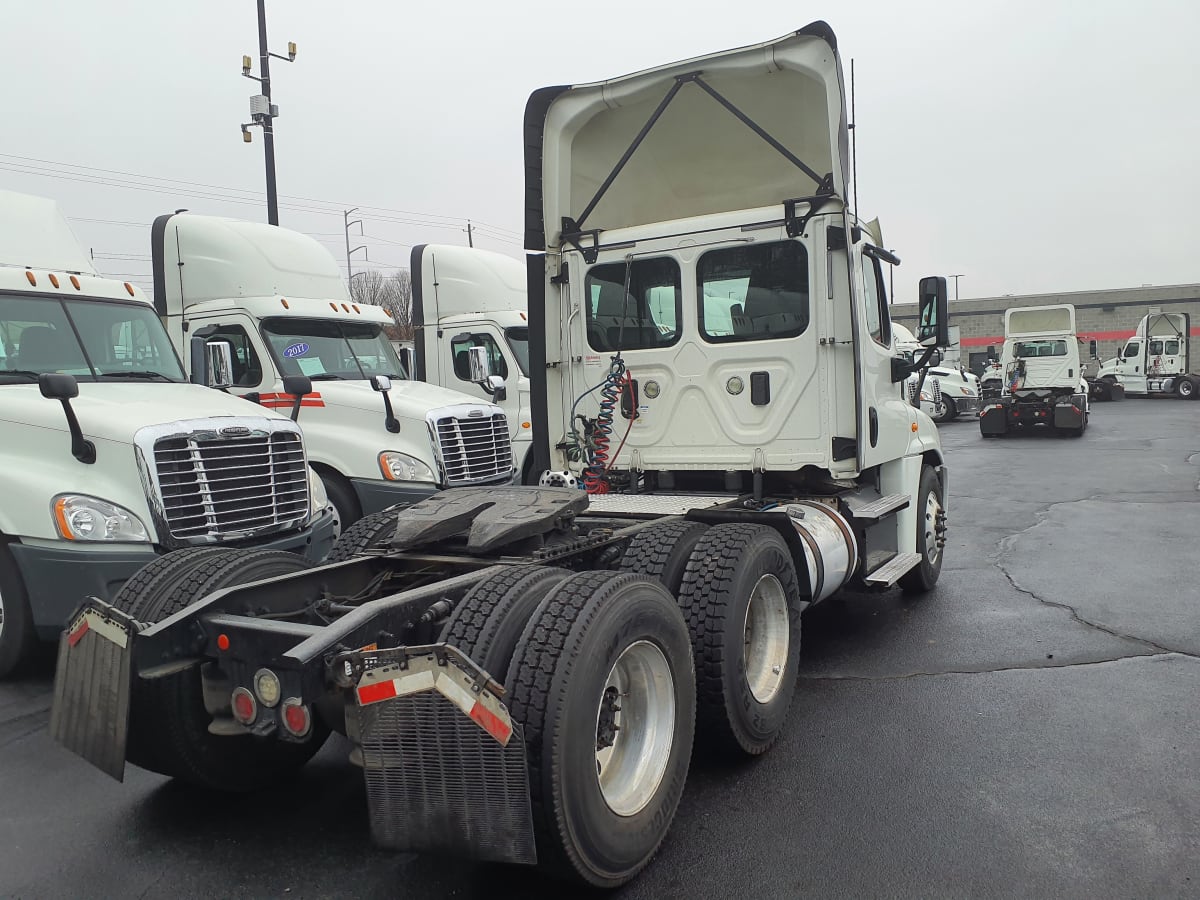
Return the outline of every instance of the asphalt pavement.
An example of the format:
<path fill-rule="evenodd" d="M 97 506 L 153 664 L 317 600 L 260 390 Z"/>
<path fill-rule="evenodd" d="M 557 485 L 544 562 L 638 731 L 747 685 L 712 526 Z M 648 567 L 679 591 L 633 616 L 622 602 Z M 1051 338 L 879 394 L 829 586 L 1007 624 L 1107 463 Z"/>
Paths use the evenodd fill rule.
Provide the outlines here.
<path fill-rule="evenodd" d="M 649 869 L 615 896 L 628 898 L 709 897 L 1196 897 L 1200 889 L 1200 403 L 1132 399 L 1094 407 L 1090 429 L 1080 440 L 1035 434 L 984 441 L 972 419 L 941 427 L 951 475 L 946 563 L 935 592 L 914 602 L 898 595 L 849 596 L 805 615 L 802 679 L 785 733 L 766 757 L 732 766 L 697 759 L 672 831 Z M 21 680 L 0 684 L 0 897 L 563 897 L 577 894 L 528 870 L 388 852 L 370 846 L 361 774 L 346 763 L 347 744 L 333 739 L 298 780 L 270 792 L 241 797 L 204 794 L 131 767 L 120 785 L 52 743 L 47 735 L 53 662 Z"/>

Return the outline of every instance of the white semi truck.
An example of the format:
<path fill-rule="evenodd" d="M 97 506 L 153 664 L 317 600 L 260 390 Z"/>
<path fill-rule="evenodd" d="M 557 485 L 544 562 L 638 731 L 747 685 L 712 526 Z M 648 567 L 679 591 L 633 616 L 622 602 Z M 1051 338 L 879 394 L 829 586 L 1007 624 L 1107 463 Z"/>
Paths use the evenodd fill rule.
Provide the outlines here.
<path fill-rule="evenodd" d="M 319 479 L 308 468 L 300 430 L 286 417 L 199 384 L 191 384 L 149 300 L 132 284 L 99 277 L 52 200 L 0 191 L 0 678 L 22 664 L 40 638 L 54 638 L 86 595 L 111 600 L 130 577 L 165 552 L 179 550 L 188 558 L 201 558 L 217 545 L 293 551 L 315 562 L 323 559 L 334 541 L 334 518 Z M 220 366 L 229 348 L 214 344 L 207 369 L 211 383 L 221 385 Z"/>
<path fill-rule="evenodd" d="M 980 414 L 980 429 L 983 437 L 1001 437 L 1013 428 L 1043 426 L 1063 434 L 1081 436 L 1087 428 L 1089 413 L 1089 388 L 1082 372 L 1073 304 L 1011 308 L 1005 312 L 1005 338 L 996 374 L 1002 374 L 999 397 L 991 390 Z M 994 384 L 995 376 L 990 372 L 987 380 Z"/>
<path fill-rule="evenodd" d="M 919 393 L 921 407 L 936 423 L 948 422 L 964 414 L 977 414 L 980 408 L 980 393 L 978 379 L 961 368 L 954 368 L 936 354 L 932 361 L 934 365 L 928 369 L 923 380 L 915 373 L 909 376 L 908 385 L 910 399 L 914 399 L 914 394 Z M 919 359 L 924 349 L 908 329 L 899 323 L 892 323 L 897 352 L 913 361 Z"/>
<path fill-rule="evenodd" d="M 900 394 L 913 365 L 894 351 L 881 263 L 899 260 L 874 244 L 847 204 L 847 112 L 836 40 L 828 25 L 816 23 L 779 39 L 597 83 L 539 90 L 527 102 L 525 124 L 531 411 L 540 486 L 446 490 L 406 509 L 366 517 L 342 535 L 328 565 L 280 574 L 235 551 L 201 565 L 182 557 L 159 572 L 174 590 L 148 582 L 82 607 L 63 636 L 51 728 L 55 739 L 119 779 L 128 761 L 215 789 L 250 789 L 304 765 L 333 728 L 346 732 L 362 770 L 373 838 L 390 848 L 537 865 L 575 882 L 614 888 L 645 867 L 668 832 L 685 784 L 694 745 L 735 755 L 762 755 L 779 739 L 797 685 L 802 613 L 845 587 L 927 593 L 938 582 L 944 545 L 947 472 L 935 424 Z M 945 279 L 920 282 L 922 363 L 948 341 Z"/>
<path fill-rule="evenodd" d="M 481 400 L 492 400 L 504 409 L 513 441 L 515 463 L 522 483 L 536 483 L 537 475 L 532 468 L 532 428 L 530 404 L 529 345 L 525 264 L 515 259 L 491 251 L 448 245 L 417 245 L 411 251 L 412 319 L 416 334 L 413 350 L 413 378 L 475 395 Z M 471 371 L 470 349 L 479 347 L 486 355 L 488 376 L 502 376 L 507 386 L 504 398 L 498 400 L 487 382 Z"/>
<path fill-rule="evenodd" d="M 292 410 L 295 400 L 282 389 L 285 376 L 304 375 L 314 383 L 300 405 L 298 421 L 303 430 L 310 460 L 323 481 L 343 529 L 361 517 L 395 504 L 419 500 L 442 488 L 461 485 L 512 483 L 514 475 L 511 438 L 503 410 L 460 392 L 408 379 L 383 329 L 394 320 L 381 307 L 353 302 L 333 257 L 311 237 L 283 228 L 223 218 L 181 213 L 158 217 L 152 229 L 155 305 L 178 349 L 190 360 L 189 348 L 198 341 L 225 341 L 233 346 L 233 392 L 273 409 Z"/>
<path fill-rule="evenodd" d="M 1194 371 L 1190 363 L 1190 316 L 1186 313 L 1165 313 L 1153 308 L 1139 323 L 1133 337 L 1129 338 L 1117 357 L 1102 363 L 1096 377 L 1091 380 L 1093 397 L 1107 400 L 1113 384 L 1121 384 L 1126 394 L 1133 396 L 1173 396 L 1183 399 L 1197 399 L 1200 395 L 1200 375 Z M 1091 353 L 1095 358 L 1095 344 L 1093 340 Z"/>

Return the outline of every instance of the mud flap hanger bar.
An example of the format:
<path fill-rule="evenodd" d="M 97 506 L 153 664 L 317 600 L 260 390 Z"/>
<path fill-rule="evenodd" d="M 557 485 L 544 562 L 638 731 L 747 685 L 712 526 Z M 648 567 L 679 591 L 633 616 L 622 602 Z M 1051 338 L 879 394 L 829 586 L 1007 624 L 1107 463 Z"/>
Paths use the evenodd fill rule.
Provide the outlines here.
<path fill-rule="evenodd" d="M 561 224 L 562 240 L 581 252 L 589 265 L 597 259 L 599 229 L 584 231 L 584 223 L 685 83 L 694 83 L 751 130 L 812 179 L 817 185 L 816 197 L 831 197 L 834 192 L 832 173 L 821 176 L 734 104 L 701 79 L 702 71 L 678 75 L 674 83 L 577 218 L 564 217 Z M 794 219 L 795 205 L 799 201 L 786 201 L 792 205 L 789 211 L 785 205 L 785 214 L 790 223 Z M 580 241 L 585 236 L 592 237 L 591 245 L 585 248 Z M 805 225 L 818 206 L 814 203 L 804 221 Z"/>

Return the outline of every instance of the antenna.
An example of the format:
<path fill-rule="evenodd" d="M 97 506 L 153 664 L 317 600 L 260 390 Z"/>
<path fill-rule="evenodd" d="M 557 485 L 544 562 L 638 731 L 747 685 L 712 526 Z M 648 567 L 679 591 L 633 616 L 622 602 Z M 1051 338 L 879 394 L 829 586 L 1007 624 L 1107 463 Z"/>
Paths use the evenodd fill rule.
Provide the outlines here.
<path fill-rule="evenodd" d="M 856 133 L 855 79 L 854 66 L 854 58 L 850 59 L 851 101 L 851 123 L 848 128 L 851 130 L 852 164 L 853 199 L 855 220 L 858 220 L 858 193 L 856 148 L 857 142 Z"/>

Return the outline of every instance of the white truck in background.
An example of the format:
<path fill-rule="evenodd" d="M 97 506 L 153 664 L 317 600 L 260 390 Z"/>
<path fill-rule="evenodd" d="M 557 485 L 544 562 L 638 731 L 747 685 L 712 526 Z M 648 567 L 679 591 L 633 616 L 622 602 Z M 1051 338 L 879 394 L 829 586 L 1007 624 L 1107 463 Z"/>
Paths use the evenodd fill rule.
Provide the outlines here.
<path fill-rule="evenodd" d="M 919 391 L 921 408 L 938 424 L 950 421 L 964 414 L 977 414 L 980 408 L 980 394 L 978 378 L 935 354 L 932 360 L 933 366 L 928 369 L 923 380 L 916 374 L 910 375 L 907 384 L 910 402 L 915 398 L 915 392 Z M 915 361 L 925 350 L 908 328 L 898 323 L 893 323 L 892 327 L 897 351 L 910 361 Z M 951 326 L 952 335 L 956 326 Z"/>
<path fill-rule="evenodd" d="M 1126 394 L 1133 396 L 1167 395 L 1185 399 L 1197 399 L 1200 395 L 1200 374 L 1196 373 L 1190 363 L 1190 316 L 1186 313 L 1164 313 L 1153 307 L 1140 321 L 1133 337 L 1129 338 L 1117 357 L 1101 363 L 1096 377 L 1090 380 L 1093 395 L 1099 399 L 1108 399 L 1113 383 L 1122 385 Z M 1094 340 L 1091 357 L 1096 358 Z"/>
<path fill-rule="evenodd" d="M 287 418 L 189 380 L 151 304 L 134 285 L 99 277 L 51 199 L 0 191 L 0 678 L 21 665 L 40 639 L 54 638 L 87 595 L 110 600 L 133 574 L 168 550 L 221 546 L 293 551 L 317 562 L 323 559 L 334 541 L 334 518 L 319 478 L 308 468 L 300 429 Z M 207 374 L 218 377 L 229 348 L 214 343 Z"/>
<path fill-rule="evenodd" d="M 506 411 L 516 465 L 522 484 L 536 483 L 538 473 L 532 472 L 532 428 L 530 404 L 528 307 L 525 264 L 508 256 L 484 250 L 448 245 L 417 245 L 411 251 L 412 319 L 416 333 L 412 378 L 474 394 L 481 399 L 494 401 Z M 470 370 L 470 348 L 481 348 L 486 354 L 488 375 L 502 377 L 508 387 L 504 397 L 498 399 L 487 383 Z"/>
<path fill-rule="evenodd" d="M 408 379 L 383 329 L 393 321 L 382 307 L 353 302 L 339 269 L 328 251 L 309 236 L 276 226 L 187 213 L 159 216 L 152 229 L 155 305 L 176 347 L 189 360 L 193 343 L 224 341 L 233 346 L 233 392 L 270 408 L 294 410 L 296 398 L 284 391 L 285 376 L 307 376 L 313 386 L 300 403 L 298 421 L 303 430 L 310 461 L 322 479 L 342 528 L 364 516 L 402 502 L 415 502 L 446 486 L 506 484 L 513 480 L 512 445 L 503 410 L 462 393 Z"/>
<path fill-rule="evenodd" d="M 1002 376 L 1000 396 L 990 396 L 980 414 L 980 429 L 983 437 L 1000 437 L 1013 428 L 1045 426 L 1059 433 L 1081 436 L 1087 428 L 1089 413 L 1089 388 L 1082 372 L 1073 304 L 1009 308 L 1005 314 L 1005 341 L 1000 354 L 999 367 Z"/>

